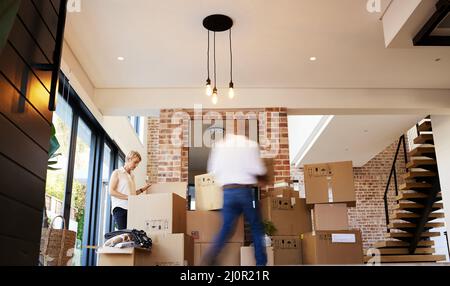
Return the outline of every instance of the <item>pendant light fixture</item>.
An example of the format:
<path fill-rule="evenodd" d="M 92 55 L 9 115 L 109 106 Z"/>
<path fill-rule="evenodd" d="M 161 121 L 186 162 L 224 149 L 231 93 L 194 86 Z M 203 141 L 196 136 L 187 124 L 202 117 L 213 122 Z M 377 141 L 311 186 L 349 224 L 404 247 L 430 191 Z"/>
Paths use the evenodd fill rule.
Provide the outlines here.
<path fill-rule="evenodd" d="M 209 63 L 210 47 L 210 35 L 208 30 L 208 40 L 207 57 L 207 70 L 208 76 L 206 82 L 206 94 L 207 96 L 211 96 L 213 92 L 212 88 L 211 87 L 210 73 L 209 69 L 210 65 Z"/>
<path fill-rule="evenodd" d="M 229 31 L 229 37 L 230 59 L 230 78 L 228 95 L 230 99 L 234 98 L 234 84 L 232 78 L 232 54 L 231 33 L 231 29 L 233 22 L 231 18 L 225 15 L 218 14 L 214 14 L 207 17 L 203 20 L 203 25 L 208 31 L 208 37 L 207 60 L 207 70 L 208 76 L 206 82 L 206 93 L 208 96 L 212 96 L 212 100 L 213 104 L 217 104 L 219 99 L 217 87 L 216 60 L 216 51 L 215 47 L 216 41 L 216 32 Z M 211 90 L 210 67 L 210 32 L 213 32 L 213 75 L 214 85 Z"/>

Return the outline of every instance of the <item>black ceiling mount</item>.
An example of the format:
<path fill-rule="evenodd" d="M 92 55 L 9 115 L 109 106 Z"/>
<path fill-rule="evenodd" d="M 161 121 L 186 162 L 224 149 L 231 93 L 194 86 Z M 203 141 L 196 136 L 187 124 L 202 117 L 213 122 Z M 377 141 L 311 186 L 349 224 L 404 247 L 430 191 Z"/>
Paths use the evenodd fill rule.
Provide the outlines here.
<path fill-rule="evenodd" d="M 215 32 L 221 32 L 229 30 L 233 25 L 233 22 L 231 18 L 225 15 L 218 14 L 214 14 L 214 15 L 207 16 L 203 21 L 203 25 L 207 30 Z"/>

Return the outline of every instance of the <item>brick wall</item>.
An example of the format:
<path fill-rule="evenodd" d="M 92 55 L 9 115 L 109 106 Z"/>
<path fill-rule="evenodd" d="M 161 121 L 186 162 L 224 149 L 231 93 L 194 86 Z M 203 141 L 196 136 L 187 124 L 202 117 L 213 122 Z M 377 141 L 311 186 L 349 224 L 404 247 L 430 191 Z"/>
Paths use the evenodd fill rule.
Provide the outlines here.
<path fill-rule="evenodd" d="M 275 178 L 275 182 L 290 180 L 289 150 L 288 141 L 287 108 L 267 108 L 255 110 L 244 110 L 240 114 L 238 110 L 202 110 L 201 114 L 191 109 L 161 109 L 159 118 L 149 118 L 148 130 L 149 152 L 148 174 L 151 182 L 163 182 L 188 181 L 188 149 L 189 121 L 193 119 L 210 118 L 214 119 L 214 116 L 221 116 L 224 120 L 230 113 L 234 114 L 234 119 L 242 119 L 255 117 L 250 119 L 258 119 L 258 131 L 261 148 L 261 153 L 264 158 L 274 158 Z"/>
<path fill-rule="evenodd" d="M 148 139 L 147 137 L 148 143 L 148 156 L 147 167 L 148 179 L 150 183 L 156 183 L 158 180 L 158 171 L 159 149 L 159 127 L 160 121 L 159 117 L 149 117 L 148 120 Z"/>
<path fill-rule="evenodd" d="M 349 224 L 351 229 L 360 229 L 362 232 L 363 244 L 364 248 L 370 248 L 374 243 L 384 239 L 384 235 L 386 232 L 385 211 L 383 198 L 387 182 L 398 142 L 398 140 L 387 147 L 363 166 L 353 168 L 356 197 L 356 207 L 349 208 Z M 404 182 L 400 176 L 406 172 L 403 152 L 400 152 L 397 162 L 397 176 L 399 185 Z M 304 178 L 303 169 L 291 167 L 291 175 L 293 180 L 299 180 L 300 190 L 304 190 Z M 388 201 L 390 213 L 391 213 L 395 204 L 395 194 L 394 181 L 392 177 L 391 187 L 388 193 Z"/>
<path fill-rule="evenodd" d="M 361 229 L 363 237 L 364 248 L 372 247 L 375 242 L 383 240 L 386 230 L 385 211 L 383 198 L 387 182 L 398 142 L 395 142 L 377 155 L 362 167 L 354 168 L 354 177 L 357 203 L 355 208 L 349 208 L 349 219 L 350 227 Z M 396 165 L 398 184 L 404 183 L 401 175 L 406 172 L 403 152 L 400 152 Z M 391 213 L 395 204 L 395 191 L 393 177 L 388 194 L 388 201 L 390 213 Z"/>

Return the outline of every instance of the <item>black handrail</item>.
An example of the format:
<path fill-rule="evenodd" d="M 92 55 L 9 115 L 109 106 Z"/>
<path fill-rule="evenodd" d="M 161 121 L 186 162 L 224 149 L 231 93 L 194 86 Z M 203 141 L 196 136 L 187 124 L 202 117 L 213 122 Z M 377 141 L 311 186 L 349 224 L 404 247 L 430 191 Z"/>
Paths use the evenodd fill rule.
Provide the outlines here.
<path fill-rule="evenodd" d="M 385 211 L 386 222 L 387 232 L 390 232 L 389 225 L 390 224 L 389 217 L 389 210 L 388 205 L 387 196 L 389 189 L 392 176 L 394 176 L 395 192 L 397 197 L 398 193 L 398 184 L 397 179 L 396 164 L 400 147 L 403 142 L 403 148 L 405 161 L 405 165 L 406 165 L 408 160 L 406 152 L 406 144 L 405 135 L 401 135 L 403 136 L 400 136 L 395 155 L 393 161 L 391 169 L 387 183 L 384 195 L 384 199 Z"/>

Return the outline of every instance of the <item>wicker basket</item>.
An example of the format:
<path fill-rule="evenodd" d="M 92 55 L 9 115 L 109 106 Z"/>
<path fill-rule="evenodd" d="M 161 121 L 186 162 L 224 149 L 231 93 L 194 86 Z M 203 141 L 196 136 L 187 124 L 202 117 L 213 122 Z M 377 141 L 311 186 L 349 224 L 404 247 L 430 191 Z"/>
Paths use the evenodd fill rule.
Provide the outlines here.
<path fill-rule="evenodd" d="M 69 266 L 74 253 L 75 244 L 76 238 L 76 232 L 67 229 L 66 220 L 61 216 L 56 216 L 52 221 L 48 229 L 44 228 L 42 231 L 42 249 L 41 249 L 43 261 L 43 266 Z M 57 229 L 53 228 L 53 224 L 57 218 L 61 218 L 63 221 L 63 229 Z"/>

